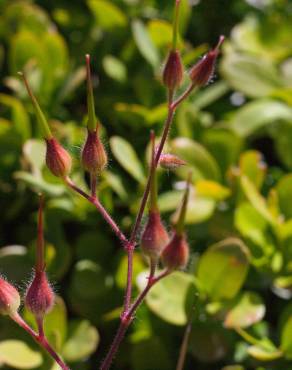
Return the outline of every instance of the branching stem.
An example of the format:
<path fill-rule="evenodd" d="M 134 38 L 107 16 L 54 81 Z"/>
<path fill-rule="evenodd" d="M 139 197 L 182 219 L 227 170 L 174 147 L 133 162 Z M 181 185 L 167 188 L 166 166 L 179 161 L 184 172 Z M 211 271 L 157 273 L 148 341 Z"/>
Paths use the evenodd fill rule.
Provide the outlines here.
<path fill-rule="evenodd" d="M 63 370 L 70 370 L 70 369 L 63 361 L 55 351 L 50 344 L 45 336 L 42 324 L 38 321 L 39 333 L 36 333 L 23 319 L 17 312 L 16 314 L 10 317 L 30 335 L 45 351 L 49 353 L 49 354 L 56 362 L 60 367 Z"/>

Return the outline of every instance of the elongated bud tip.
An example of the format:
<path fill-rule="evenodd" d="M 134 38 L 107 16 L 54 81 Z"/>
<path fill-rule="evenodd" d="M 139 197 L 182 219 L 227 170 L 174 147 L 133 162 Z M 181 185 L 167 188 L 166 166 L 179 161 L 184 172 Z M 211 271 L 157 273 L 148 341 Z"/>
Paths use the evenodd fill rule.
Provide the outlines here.
<path fill-rule="evenodd" d="M 171 50 L 168 56 L 164 66 L 163 73 L 163 82 L 166 87 L 170 90 L 173 90 L 179 87 L 183 79 L 184 68 L 181 59 L 180 52 L 177 50 Z"/>
<path fill-rule="evenodd" d="M 27 290 L 25 297 L 25 305 L 34 315 L 38 317 L 42 317 L 52 309 L 54 302 L 54 298 L 55 298 L 53 290 L 50 285 L 47 278 L 45 271 L 36 271 L 33 279 Z"/>
<path fill-rule="evenodd" d="M 0 314 L 5 315 L 11 315 L 15 314 L 18 310 L 21 302 L 19 293 L 15 287 L 4 279 L 0 277 Z"/>
<path fill-rule="evenodd" d="M 100 174 L 104 170 L 107 165 L 108 161 L 107 154 L 98 134 L 97 130 L 93 131 L 88 130 L 87 137 L 85 144 L 82 151 L 81 159 L 84 169 L 93 174 Z"/>
<path fill-rule="evenodd" d="M 93 92 L 92 81 L 90 63 L 90 56 L 91 55 L 87 54 L 85 55 L 86 63 L 87 84 L 87 102 L 88 118 L 87 127 L 89 131 L 96 131 L 98 123 L 95 113 L 95 106 Z"/>
<path fill-rule="evenodd" d="M 46 162 L 47 166 L 52 173 L 57 177 L 65 178 L 71 171 L 72 161 L 70 154 L 67 152 L 55 138 L 46 139 Z"/>
<path fill-rule="evenodd" d="M 164 249 L 161 256 L 163 264 L 167 269 L 172 270 L 183 268 L 186 266 L 189 258 L 189 247 L 184 234 L 178 234 L 175 230 L 170 241 Z"/>
<path fill-rule="evenodd" d="M 49 125 L 45 116 L 39 105 L 37 100 L 32 91 L 24 73 L 22 72 L 18 72 L 18 74 L 22 79 L 26 88 L 28 94 L 30 98 L 33 105 L 35 114 L 39 125 L 45 139 L 49 139 L 53 137 Z"/>
<path fill-rule="evenodd" d="M 163 249 L 169 241 L 169 237 L 167 232 L 161 220 L 159 212 L 151 212 L 150 210 L 148 220 L 144 230 L 142 234 L 141 243 L 141 248 L 143 253 L 147 256 L 153 259 L 158 259 Z"/>
<path fill-rule="evenodd" d="M 211 50 L 203 56 L 203 58 L 192 67 L 189 72 L 190 79 L 192 80 L 193 85 L 198 87 L 202 87 L 209 83 L 214 73 L 216 61 L 220 50 L 220 47 L 224 41 L 225 37 L 221 35 L 217 44 L 215 48 Z"/>
<path fill-rule="evenodd" d="M 169 170 L 174 170 L 178 168 L 187 164 L 187 162 L 172 154 L 167 153 L 163 153 L 160 158 L 159 163 L 162 168 Z"/>

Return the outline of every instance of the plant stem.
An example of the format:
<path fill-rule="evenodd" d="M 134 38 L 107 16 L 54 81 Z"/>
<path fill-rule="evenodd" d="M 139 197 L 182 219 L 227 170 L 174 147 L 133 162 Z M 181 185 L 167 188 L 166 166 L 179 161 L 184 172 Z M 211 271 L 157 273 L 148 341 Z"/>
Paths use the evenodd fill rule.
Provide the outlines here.
<path fill-rule="evenodd" d="M 122 232 L 116 223 L 109 214 L 99 201 L 97 197 L 93 197 L 89 195 L 86 193 L 76 185 L 74 183 L 68 176 L 65 180 L 65 183 L 73 190 L 79 194 L 83 197 L 93 205 L 94 205 L 104 219 L 109 225 L 118 238 L 120 239 L 124 247 L 125 247 L 129 244 L 128 240 L 124 234 Z"/>
<path fill-rule="evenodd" d="M 45 337 L 42 324 L 38 321 L 39 330 L 39 334 L 36 333 L 22 318 L 17 312 L 16 314 L 10 317 L 30 335 L 44 350 L 48 352 L 51 357 L 55 360 L 62 370 L 70 370 L 70 369 L 62 360 L 49 343 L 46 337 Z"/>
<path fill-rule="evenodd" d="M 180 349 L 179 356 L 177 364 L 176 370 L 183 370 L 184 367 L 187 350 L 189 339 L 191 333 L 193 316 L 193 312 L 192 310 L 188 320 L 187 326 L 186 326 L 184 334 L 182 343 Z"/>
<path fill-rule="evenodd" d="M 90 173 L 90 181 L 91 197 L 94 199 L 96 199 L 96 193 L 97 179 L 96 174 L 92 173 Z"/>
<path fill-rule="evenodd" d="M 159 281 L 170 273 L 170 271 L 166 270 L 156 277 L 154 277 L 156 266 L 157 265 L 152 263 L 151 266 L 147 284 L 143 291 L 139 295 L 136 300 L 132 305 L 127 312 L 123 313 L 121 317 L 121 321 L 116 335 L 108 352 L 100 367 L 100 370 L 108 370 L 110 367 L 113 359 L 117 352 L 127 330 L 134 318 L 134 315 L 137 309 L 143 301 L 145 297 L 151 288 Z"/>

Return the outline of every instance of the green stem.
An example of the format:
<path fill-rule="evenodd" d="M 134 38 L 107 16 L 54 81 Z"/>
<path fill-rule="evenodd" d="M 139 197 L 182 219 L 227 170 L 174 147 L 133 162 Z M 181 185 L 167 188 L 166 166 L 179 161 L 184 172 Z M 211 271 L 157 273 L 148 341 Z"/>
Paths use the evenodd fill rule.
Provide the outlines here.
<path fill-rule="evenodd" d="M 31 99 L 35 112 L 37 119 L 38 122 L 43 133 L 43 135 L 45 139 L 49 139 L 53 138 L 53 136 L 48 124 L 47 120 L 38 103 L 31 89 L 24 73 L 22 72 L 18 72 L 18 75 L 22 78 L 28 93 Z"/>
<path fill-rule="evenodd" d="M 181 2 L 180 0 L 176 0 L 176 3 L 174 13 L 173 30 L 173 34 L 172 49 L 175 50 L 176 50 L 177 46 L 178 32 L 179 20 L 179 16 L 180 2 Z"/>
<path fill-rule="evenodd" d="M 95 108 L 93 92 L 90 65 L 90 55 L 86 53 L 86 61 L 87 81 L 87 100 L 88 118 L 88 122 L 87 124 L 88 130 L 92 132 L 96 130 L 97 126 L 97 121 L 95 113 Z"/>

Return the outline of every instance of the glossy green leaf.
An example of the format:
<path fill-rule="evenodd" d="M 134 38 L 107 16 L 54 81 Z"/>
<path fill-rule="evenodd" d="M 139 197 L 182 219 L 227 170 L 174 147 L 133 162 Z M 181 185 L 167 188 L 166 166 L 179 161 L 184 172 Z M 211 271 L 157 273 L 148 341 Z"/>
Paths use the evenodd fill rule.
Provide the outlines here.
<path fill-rule="evenodd" d="M 285 219 L 291 219 L 292 217 L 292 206 L 291 202 L 292 192 L 292 174 L 288 174 L 284 176 L 283 176 L 277 184 L 276 189 L 278 196 L 280 209 L 282 214 L 284 215 Z"/>
<path fill-rule="evenodd" d="M 258 344 L 250 346 L 248 350 L 249 355 L 260 361 L 272 361 L 282 357 L 283 355 L 282 351 L 275 347 L 275 345 L 267 338 L 263 338 Z"/>
<path fill-rule="evenodd" d="M 160 61 L 159 55 L 157 50 L 155 46 L 152 42 L 150 38 L 150 36 L 146 28 L 142 22 L 137 19 L 132 22 L 132 30 L 134 39 L 136 43 L 138 49 L 145 59 L 147 61 L 155 68 L 159 65 Z"/>
<path fill-rule="evenodd" d="M 268 99 L 262 100 L 256 100 L 244 105 L 244 106 L 236 111 L 227 125 L 239 135 L 243 137 L 247 137 L 255 132 L 261 128 L 278 121 L 283 120 L 291 121 L 292 117 L 292 109 L 285 104 L 276 100 Z"/>
<path fill-rule="evenodd" d="M 237 208 L 235 214 L 235 225 L 237 229 L 243 236 L 248 238 L 256 244 L 264 247 L 267 243 L 267 239 L 268 223 L 264 217 L 250 204 L 247 202 L 242 202 Z"/>
<path fill-rule="evenodd" d="M 173 272 L 172 274 L 159 281 L 150 291 L 146 297 L 146 304 L 154 313 L 162 319 L 174 325 L 185 325 L 187 321 L 187 304 L 188 294 L 194 294 L 193 278 L 188 274 L 181 272 Z M 149 272 L 143 272 L 138 276 L 137 281 L 140 290 L 142 290 L 145 286 Z"/>
<path fill-rule="evenodd" d="M 286 358 L 290 360 L 292 359 L 292 315 L 290 314 L 282 329 L 281 336 L 281 349 L 282 349 L 284 353 Z"/>
<path fill-rule="evenodd" d="M 45 144 L 43 140 L 33 139 L 31 139 L 26 141 L 23 147 L 23 150 L 25 157 L 29 163 L 32 168 L 33 172 L 37 173 L 42 169 L 45 164 L 45 156 L 46 148 Z"/>
<path fill-rule="evenodd" d="M 237 327 L 245 328 L 250 326 L 260 321 L 264 317 L 265 313 L 265 307 L 261 298 L 259 295 L 253 292 L 244 292 L 241 296 L 237 298 L 237 299 L 232 306 L 228 311 L 225 317 L 224 323 L 225 327 L 230 328 L 239 328 Z"/>
<path fill-rule="evenodd" d="M 113 1 L 105 0 L 88 0 L 87 3 L 89 7 L 94 15 L 98 26 L 99 26 L 107 30 L 111 30 L 117 27 L 124 27 L 127 22 L 126 16 L 119 7 L 115 5 Z"/>
<path fill-rule="evenodd" d="M 192 171 L 193 180 L 204 179 L 208 179 L 218 181 L 220 178 L 220 171 L 218 165 L 215 160 L 209 152 L 200 144 L 190 139 L 184 138 L 177 138 L 172 141 L 172 145 L 173 153 L 179 156 L 179 157 L 187 162 L 187 166 L 176 171 L 178 174 L 186 178 L 189 171 Z"/>
<path fill-rule="evenodd" d="M 20 135 L 23 140 L 23 141 L 28 139 L 31 135 L 31 129 L 28 115 L 21 102 L 13 97 L 4 94 L 0 94 L 0 103 L 3 107 L 7 107 L 11 110 L 10 111 L 11 120 L 14 126 L 16 132 Z"/>
<path fill-rule="evenodd" d="M 214 363 L 224 358 L 230 350 L 231 344 L 230 332 L 217 323 L 210 322 L 206 321 L 201 323 L 200 322 L 196 322 L 192 325 L 192 329 L 189 344 L 189 348 L 192 355 L 202 363 Z M 210 367 L 212 368 L 216 366 Z"/>
<path fill-rule="evenodd" d="M 122 138 L 117 136 L 113 136 L 115 137 L 111 137 L 110 142 L 111 151 L 112 151 L 116 159 L 120 164 L 133 178 L 142 183 L 145 181 L 144 171 L 135 151 L 129 142 Z"/>
<path fill-rule="evenodd" d="M 42 357 L 40 353 L 36 351 L 31 349 L 27 344 L 19 340 L 7 340 L 0 342 L 0 361 L 7 365 L 17 369 L 30 369 L 39 367 L 43 363 Z"/>
<path fill-rule="evenodd" d="M 268 208 L 265 200 L 262 196 L 257 190 L 254 184 L 250 181 L 248 177 L 242 175 L 241 180 L 241 185 L 245 195 L 250 202 L 257 211 L 272 225 L 274 225 L 276 221 L 272 214 Z"/>
<path fill-rule="evenodd" d="M 206 252 L 200 257 L 197 274 L 200 284 L 210 297 L 215 300 L 224 299 L 231 299 L 237 294 L 244 282 L 248 271 L 249 263 L 249 252 L 246 246 L 239 239 L 233 238 L 228 238 L 208 248 Z"/>
<path fill-rule="evenodd" d="M 274 65 L 269 61 L 258 56 L 253 56 L 245 54 L 240 54 L 229 50 L 225 55 L 221 65 L 221 70 L 225 78 L 234 90 L 238 90 L 249 96 L 254 98 L 270 96 L 274 91 L 282 86 L 282 81 Z"/>
<path fill-rule="evenodd" d="M 74 362 L 79 361 L 86 358 L 92 354 L 96 349 L 98 345 L 99 341 L 99 335 L 95 327 L 91 325 L 89 321 L 83 320 L 75 320 L 69 324 L 69 331 L 68 338 L 63 348 L 62 353 L 65 359 L 70 362 Z"/>
<path fill-rule="evenodd" d="M 241 154 L 239 162 L 239 166 L 241 175 L 244 175 L 256 186 L 257 190 L 261 188 L 265 178 L 267 167 L 266 163 L 265 163 L 262 155 L 260 152 L 253 150 L 248 150 Z"/>
<path fill-rule="evenodd" d="M 127 77 L 127 70 L 125 66 L 122 62 L 122 61 L 115 57 L 111 55 L 106 55 L 103 60 L 103 67 L 108 76 L 119 82 L 125 82 Z"/>

